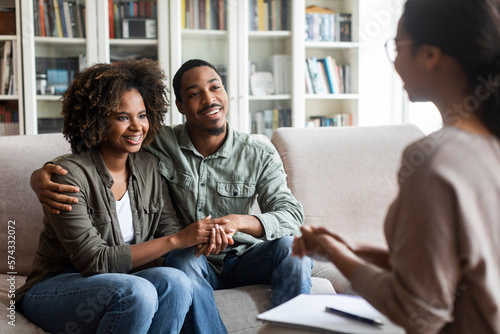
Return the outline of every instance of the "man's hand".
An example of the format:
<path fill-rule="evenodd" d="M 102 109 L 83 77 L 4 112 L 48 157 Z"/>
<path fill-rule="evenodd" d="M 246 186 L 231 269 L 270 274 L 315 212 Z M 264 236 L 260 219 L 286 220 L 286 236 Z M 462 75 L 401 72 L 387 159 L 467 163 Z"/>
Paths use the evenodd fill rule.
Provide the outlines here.
<path fill-rule="evenodd" d="M 245 215 L 231 214 L 220 218 L 225 219 L 230 221 L 226 226 L 233 229 L 237 232 L 245 233 L 257 238 L 263 237 L 265 231 L 263 226 L 259 219 L 254 216 L 250 215 Z"/>
<path fill-rule="evenodd" d="M 63 192 L 71 192 L 75 193 L 79 191 L 78 187 L 67 185 L 58 184 L 51 181 L 51 177 L 53 173 L 60 175 L 66 175 L 67 171 L 60 166 L 52 164 L 47 164 L 40 169 L 34 171 L 31 176 L 30 183 L 31 187 L 37 196 L 40 202 L 46 210 L 53 214 L 58 214 L 62 211 L 71 211 L 71 206 L 66 204 L 76 203 L 78 202 L 77 198 L 60 194 Z"/>

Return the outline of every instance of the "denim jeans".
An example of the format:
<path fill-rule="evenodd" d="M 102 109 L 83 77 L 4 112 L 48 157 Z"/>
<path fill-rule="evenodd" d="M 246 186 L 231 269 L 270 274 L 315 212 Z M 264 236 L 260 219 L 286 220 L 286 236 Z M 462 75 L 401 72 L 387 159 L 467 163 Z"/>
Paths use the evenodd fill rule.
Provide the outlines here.
<path fill-rule="evenodd" d="M 225 289 L 254 284 L 270 284 L 272 291 L 272 307 L 279 305 L 302 293 L 309 294 L 311 289 L 311 278 L 312 260 L 306 256 L 301 260 L 295 257 L 291 257 L 291 246 L 293 242 L 293 237 L 284 237 L 279 239 L 257 244 L 251 249 L 239 257 L 231 252 L 225 256 L 222 273 L 218 275 L 204 256 L 197 258 L 194 254 L 194 248 L 173 251 L 166 255 L 164 265 L 181 269 L 192 280 L 194 297 L 192 305 L 187 315 L 183 329 L 183 333 L 227 333 L 219 314 L 215 303 L 213 290 Z"/>
<path fill-rule="evenodd" d="M 73 268 L 38 283 L 27 292 L 20 301 L 21 309 L 28 319 L 46 331 L 54 333 L 180 333 L 187 312 L 192 302 L 193 292 L 190 279 L 181 271 L 173 268 L 160 267 L 147 269 L 133 274 L 125 274 L 109 273 L 83 277 Z"/>

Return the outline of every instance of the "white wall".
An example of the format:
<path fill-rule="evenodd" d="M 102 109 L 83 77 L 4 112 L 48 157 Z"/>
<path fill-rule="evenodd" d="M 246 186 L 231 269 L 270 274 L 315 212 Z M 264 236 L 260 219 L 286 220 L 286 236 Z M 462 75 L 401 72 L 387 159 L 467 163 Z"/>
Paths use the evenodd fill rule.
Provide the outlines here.
<path fill-rule="evenodd" d="M 387 58 L 384 45 L 387 39 L 395 36 L 398 21 L 404 5 L 404 0 L 360 0 L 360 24 L 359 39 L 360 45 L 359 74 L 359 126 L 375 125 L 395 124 L 405 122 L 402 84 L 392 64 Z"/>

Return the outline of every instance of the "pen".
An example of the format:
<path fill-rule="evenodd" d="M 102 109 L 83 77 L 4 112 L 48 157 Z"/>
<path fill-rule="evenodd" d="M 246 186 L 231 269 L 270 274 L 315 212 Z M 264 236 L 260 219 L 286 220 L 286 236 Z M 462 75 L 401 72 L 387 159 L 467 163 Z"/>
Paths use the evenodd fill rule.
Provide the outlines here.
<path fill-rule="evenodd" d="M 352 319 L 360 321 L 369 324 L 377 326 L 379 326 L 383 325 L 383 323 L 380 319 L 376 318 L 369 318 L 363 317 L 358 315 L 343 311 L 330 307 L 326 307 L 326 311 L 332 313 Z"/>

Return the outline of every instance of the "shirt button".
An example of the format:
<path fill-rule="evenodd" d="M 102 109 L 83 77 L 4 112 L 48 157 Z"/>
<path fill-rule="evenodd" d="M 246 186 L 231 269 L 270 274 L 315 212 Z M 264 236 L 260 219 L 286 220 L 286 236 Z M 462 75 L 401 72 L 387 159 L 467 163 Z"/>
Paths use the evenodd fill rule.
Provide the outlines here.
<path fill-rule="evenodd" d="M 197 210 L 201 212 L 201 211 L 204 209 L 200 208 Z"/>
<path fill-rule="evenodd" d="M 199 184 L 203 187 L 205 186 L 205 183 L 203 183 Z"/>
<path fill-rule="evenodd" d="M 133 213 L 136 214 L 137 214 L 137 210 L 134 210 Z"/>
<path fill-rule="evenodd" d="M 170 180 L 174 180 L 174 176 L 170 176 L 169 179 Z"/>
<path fill-rule="evenodd" d="M 237 196 L 238 194 L 238 192 L 236 191 L 232 193 L 234 194 L 232 195 Z"/>
<path fill-rule="evenodd" d="M 274 234 L 271 234 L 271 238 L 274 238 Z"/>

